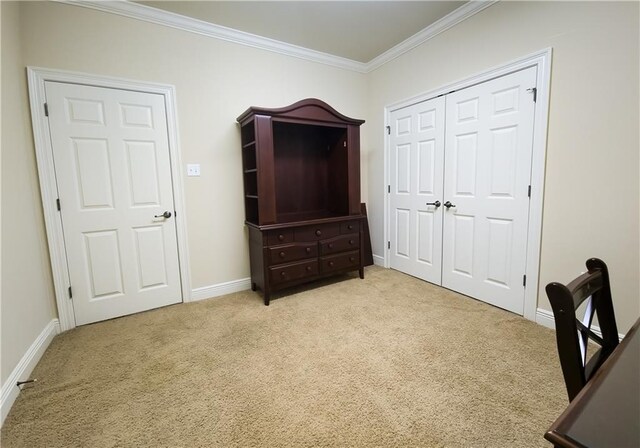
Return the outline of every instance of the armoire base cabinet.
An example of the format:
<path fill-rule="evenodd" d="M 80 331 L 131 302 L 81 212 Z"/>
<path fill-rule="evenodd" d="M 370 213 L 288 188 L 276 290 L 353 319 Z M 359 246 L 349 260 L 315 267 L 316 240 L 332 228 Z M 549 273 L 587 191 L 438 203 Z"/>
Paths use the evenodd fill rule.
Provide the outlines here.
<path fill-rule="evenodd" d="M 251 107 L 238 118 L 241 130 L 246 225 L 249 229 L 251 274 L 252 289 L 263 291 L 265 305 L 269 304 L 272 292 L 333 275 L 358 270 L 361 278 L 364 278 L 363 245 L 363 218 L 360 203 L 360 171 L 359 126 L 365 121 L 349 118 L 337 112 L 327 104 L 317 99 L 306 99 L 283 108 L 274 109 Z"/>

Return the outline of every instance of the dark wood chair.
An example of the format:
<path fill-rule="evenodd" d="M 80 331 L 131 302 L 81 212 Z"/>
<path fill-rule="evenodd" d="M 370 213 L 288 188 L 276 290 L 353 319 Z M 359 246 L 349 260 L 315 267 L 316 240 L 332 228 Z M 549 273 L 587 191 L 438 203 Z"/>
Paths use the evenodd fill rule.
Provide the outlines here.
<path fill-rule="evenodd" d="M 571 402 L 597 370 L 618 345 L 619 339 L 615 318 L 610 287 L 609 273 L 606 264 L 601 260 L 593 258 L 586 261 L 587 272 L 581 275 L 566 285 L 554 282 L 546 285 L 546 292 L 551 304 L 554 315 L 558 351 L 569 400 Z M 602 337 L 595 334 L 590 328 L 595 312 L 597 315 Z M 587 360 L 588 340 L 593 341 L 601 347 Z M 581 304 L 587 300 L 585 314 L 582 320 L 578 319 L 576 312 Z"/>

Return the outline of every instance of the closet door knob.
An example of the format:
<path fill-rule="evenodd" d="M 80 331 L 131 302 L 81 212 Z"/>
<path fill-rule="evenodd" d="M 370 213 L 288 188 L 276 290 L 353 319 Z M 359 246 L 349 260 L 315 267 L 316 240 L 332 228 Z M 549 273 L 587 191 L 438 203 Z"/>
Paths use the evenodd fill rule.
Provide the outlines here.
<path fill-rule="evenodd" d="M 452 207 L 456 208 L 456 205 L 451 203 L 450 201 L 446 201 L 443 205 L 448 209 Z"/>

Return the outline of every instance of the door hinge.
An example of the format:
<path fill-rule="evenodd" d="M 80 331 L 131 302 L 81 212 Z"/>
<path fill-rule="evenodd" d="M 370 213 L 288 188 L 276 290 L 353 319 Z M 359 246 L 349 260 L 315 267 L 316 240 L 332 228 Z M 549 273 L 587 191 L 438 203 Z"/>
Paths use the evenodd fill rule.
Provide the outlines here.
<path fill-rule="evenodd" d="M 389 250 L 390 248 L 390 241 L 388 241 L 388 245 L 387 246 Z"/>
<path fill-rule="evenodd" d="M 44 112 L 46 117 L 50 116 L 49 115 L 48 104 L 46 103 L 44 103 Z"/>
<path fill-rule="evenodd" d="M 528 188 L 528 197 L 531 198 L 531 185 L 529 185 Z"/>
<path fill-rule="evenodd" d="M 60 211 L 61 211 L 61 206 L 59 197 L 58 199 L 57 197 L 56 202 L 57 210 Z"/>
<path fill-rule="evenodd" d="M 69 299 L 73 298 L 72 297 L 72 289 L 70 285 L 68 288 Z"/>
<path fill-rule="evenodd" d="M 533 95 L 533 101 L 536 102 L 537 100 L 537 89 L 538 88 L 535 87 L 527 89 L 527 91 L 532 93 Z"/>
<path fill-rule="evenodd" d="M 387 134 L 390 135 L 390 126 L 386 126 Z"/>
<path fill-rule="evenodd" d="M 390 185 L 388 185 L 388 193 L 390 193 Z"/>
<path fill-rule="evenodd" d="M 526 287 L 526 275 L 523 275 L 523 287 Z"/>

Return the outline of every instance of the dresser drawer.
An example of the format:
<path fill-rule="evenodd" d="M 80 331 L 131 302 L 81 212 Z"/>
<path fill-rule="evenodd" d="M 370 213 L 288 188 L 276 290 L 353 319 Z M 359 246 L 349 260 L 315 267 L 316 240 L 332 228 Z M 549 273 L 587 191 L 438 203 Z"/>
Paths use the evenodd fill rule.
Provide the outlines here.
<path fill-rule="evenodd" d="M 340 224 L 340 233 L 343 234 L 348 234 L 356 232 L 358 232 L 360 228 L 360 221 L 356 220 L 354 221 L 347 221 Z"/>
<path fill-rule="evenodd" d="M 272 265 L 294 261 L 317 256 L 318 254 L 318 246 L 316 242 L 311 243 L 296 243 L 271 247 L 268 249 L 270 265 Z"/>
<path fill-rule="evenodd" d="M 300 279 L 317 275 L 318 273 L 318 263 L 317 259 L 288 264 L 269 268 L 270 276 L 272 284 L 276 284 L 288 282 L 294 280 Z"/>
<path fill-rule="evenodd" d="M 320 258 L 321 272 L 326 273 L 340 270 L 351 267 L 358 267 L 360 263 L 360 251 L 353 251 L 346 253 L 323 257 Z"/>
<path fill-rule="evenodd" d="M 340 236 L 325 240 L 320 241 L 320 254 L 325 255 L 358 249 L 359 247 L 359 234 L 355 234 Z"/>
<path fill-rule="evenodd" d="M 294 234 L 293 229 L 282 229 L 278 230 L 274 230 L 268 231 L 266 235 L 267 245 L 269 246 L 281 244 L 286 243 L 293 242 L 294 238 Z"/>
<path fill-rule="evenodd" d="M 333 223 L 331 224 L 325 224 L 313 226 L 308 226 L 297 228 L 295 230 L 295 241 L 300 242 L 311 241 L 315 241 L 340 235 L 340 227 L 338 223 Z"/>

